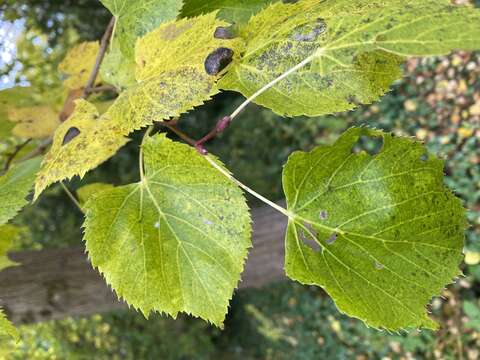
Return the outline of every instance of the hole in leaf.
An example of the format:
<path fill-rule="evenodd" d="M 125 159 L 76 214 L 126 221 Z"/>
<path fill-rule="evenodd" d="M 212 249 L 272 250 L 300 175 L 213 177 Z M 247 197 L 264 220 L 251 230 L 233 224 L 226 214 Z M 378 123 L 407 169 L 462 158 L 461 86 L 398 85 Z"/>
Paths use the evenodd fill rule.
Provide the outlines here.
<path fill-rule="evenodd" d="M 221 47 L 215 50 L 207 56 L 204 66 L 207 74 L 212 75 L 216 75 L 232 62 L 234 51 L 228 48 Z"/>
<path fill-rule="evenodd" d="M 155 228 L 158 229 L 160 228 L 160 222 L 156 222 L 154 225 Z"/>
<path fill-rule="evenodd" d="M 352 148 L 352 152 L 357 154 L 360 153 L 365 152 L 372 156 L 376 155 L 382 150 L 384 142 L 382 137 L 377 137 L 361 135 Z"/>
<path fill-rule="evenodd" d="M 63 145 L 65 145 L 71 141 L 81 133 L 79 129 L 75 127 L 71 127 L 66 133 L 63 139 L 62 144 Z"/>

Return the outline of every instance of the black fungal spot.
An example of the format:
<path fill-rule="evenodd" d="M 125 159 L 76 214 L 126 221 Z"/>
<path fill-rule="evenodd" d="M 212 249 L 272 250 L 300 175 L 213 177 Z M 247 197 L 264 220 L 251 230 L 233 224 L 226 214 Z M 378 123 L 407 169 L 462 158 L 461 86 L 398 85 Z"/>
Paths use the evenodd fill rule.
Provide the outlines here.
<path fill-rule="evenodd" d="M 319 215 L 320 219 L 325 220 L 328 218 L 328 214 L 327 211 L 323 210 L 321 210 Z"/>
<path fill-rule="evenodd" d="M 75 127 L 71 127 L 66 133 L 63 139 L 62 144 L 63 145 L 65 145 L 71 141 L 80 134 L 80 130 L 79 129 Z"/>
<path fill-rule="evenodd" d="M 357 153 L 365 152 L 372 156 L 376 155 L 382 150 L 384 142 L 382 137 L 376 137 L 361 135 L 352 148 L 353 153 Z"/>
<path fill-rule="evenodd" d="M 339 236 L 335 233 L 333 233 L 326 241 L 327 245 L 331 245 L 332 244 L 337 240 L 337 236 Z"/>
<path fill-rule="evenodd" d="M 308 24 L 301 25 L 297 27 L 291 37 L 294 41 L 308 42 L 312 42 L 316 40 L 320 34 L 326 33 L 327 26 L 324 20 L 319 17 L 314 25 Z"/>
<path fill-rule="evenodd" d="M 224 27 L 220 26 L 218 27 L 217 27 L 214 33 L 214 38 L 219 39 L 224 39 L 229 40 L 227 39 L 232 39 L 235 37 L 233 31 L 231 27 Z"/>
<path fill-rule="evenodd" d="M 206 71 L 208 75 L 216 75 L 232 62 L 234 51 L 228 48 L 221 47 L 215 50 L 207 56 L 204 66 Z"/>

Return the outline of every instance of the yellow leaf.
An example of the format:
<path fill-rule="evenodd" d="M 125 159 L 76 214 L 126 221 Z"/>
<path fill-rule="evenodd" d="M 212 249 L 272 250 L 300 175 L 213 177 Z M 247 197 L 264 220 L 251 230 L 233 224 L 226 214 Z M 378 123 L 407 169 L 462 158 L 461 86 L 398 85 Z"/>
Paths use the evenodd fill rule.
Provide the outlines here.
<path fill-rule="evenodd" d="M 45 157 L 41 169 L 38 173 L 35 186 L 35 200 L 44 189 L 54 182 L 71 178 L 76 175 L 83 177 L 88 170 L 96 167 L 116 153 L 128 140 L 121 135 L 120 128 L 114 123 L 100 120 L 98 112 L 94 105 L 84 100 L 77 100 L 74 112 L 69 119 L 60 125 L 55 133 L 52 146 L 49 152 Z"/>
<path fill-rule="evenodd" d="M 8 109 L 8 117 L 11 122 L 17 123 L 13 129 L 12 134 L 19 137 L 39 139 L 48 137 L 53 133 L 60 123 L 57 113 L 49 106 L 32 106 L 34 107 L 13 108 Z"/>
<path fill-rule="evenodd" d="M 89 78 L 91 72 L 94 66 L 99 49 L 99 42 L 84 42 L 69 50 L 66 56 L 60 64 L 58 68 L 60 72 L 68 76 L 68 77 L 64 82 L 65 87 L 72 89 L 77 89 L 85 86 Z M 101 82 L 100 77 L 97 77 L 97 83 Z"/>

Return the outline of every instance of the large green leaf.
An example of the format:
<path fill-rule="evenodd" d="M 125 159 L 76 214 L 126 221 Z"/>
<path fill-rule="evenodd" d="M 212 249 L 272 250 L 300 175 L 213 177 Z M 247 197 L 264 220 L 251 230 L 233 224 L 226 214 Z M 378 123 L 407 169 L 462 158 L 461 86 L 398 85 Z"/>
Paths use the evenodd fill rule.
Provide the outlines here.
<path fill-rule="evenodd" d="M 109 51 L 106 55 L 101 68 L 101 75 L 108 82 L 119 88 L 127 88 L 135 83 L 134 71 L 135 67 L 134 52 L 136 39 L 153 30 L 166 21 L 174 20 L 179 13 L 182 6 L 182 0 L 138 0 L 134 1 L 128 0 L 100 0 L 111 12 L 116 18 L 114 37 Z"/>
<path fill-rule="evenodd" d="M 0 225 L 4 224 L 14 217 L 28 202 L 26 199 L 32 189 L 35 178 L 35 175 L 39 168 L 41 160 L 41 158 L 35 158 L 16 164 L 10 168 L 7 173 L 0 177 Z"/>
<path fill-rule="evenodd" d="M 294 116 L 303 114 L 314 116 L 352 109 L 360 103 L 369 103 L 375 101 L 388 90 L 391 83 L 401 75 L 398 65 L 404 56 L 425 56 L 445 54 L 455 49 L 471 50 L 480 48 L 480 11 L 466 6 L 456 6 L 445 0 L 361 0 L 357 1 L 343 0 L 301 0 L 294 4 L 275 3 L 253 17 L 241 33 L 247 43 L 245 55 L 235 64 L 219 85 L 224 89 L 238 91 L 249 97 L 255 92 L 304 60 L 307 64 L 274 86 L 254 101 L 272 109 L 277 113 Z"/>
<path fill-rule="evenodd" d="M 85 237 L 87 249 L 93 266 L 97 267 L 120 297 L 147 315 L 153 310 L 167 313 L 174 317 L 180 312 L 190 313 L 220 326 L 223 322 L 232 293 L 237 285 L 250 242 L 251 225 L 247 206 L 241 191 L 192 148 L 186 145 L 172 142 L 162 134 L 146 140 L 144 147 L 145 178 L 138 183 L 100 192 L 86 203 Z"/>
<path fill-rule="evenodd" d="M 267 5 L 277 0 L 184 0 L 184 4 L 181 13 L 181 17 L 192 17 L 219 10 L 218 17 L 233 24 L 242 24 L 248 22 L 251 16 L 258 12 Z"/>
<path fill-rule="evenodd" d="M 425 307 L 433 296 L 438 295 L 447 283 L 460 274 L 458 266 L 461 261 L 466 219 L 462 203 L 443 185 L 443 162 L 425 151 L 424 146 L 406 138 L 396 138 L 392 135 L 365 128 L 353 128 L 344 133 L 333 146 L 321 146 L 309 153 L 297 152 L 292 155 L 284 168 L 283 181 L 290 217 L 286 239 L 286 271 L 288 276 L 302 283 L 321 286 L 330 294 L 342 312 L 361 319 L 373 327 L 394 330 L 413 327 L 436 328 L 436 323 L 428 317 Z M 374 138 L 383 139 L 383 148 L 375 155 L 356 151 L 359 143 Z"/>

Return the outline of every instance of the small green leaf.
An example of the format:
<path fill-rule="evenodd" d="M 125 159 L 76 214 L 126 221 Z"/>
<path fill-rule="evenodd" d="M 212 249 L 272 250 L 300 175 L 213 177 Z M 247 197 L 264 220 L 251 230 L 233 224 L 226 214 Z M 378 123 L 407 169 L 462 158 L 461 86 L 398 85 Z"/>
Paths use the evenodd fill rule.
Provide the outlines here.
<path fill-rule="evenodd" d="M 415 327 L 436 328 L 436 323 L 427 316 L 425 307 L 433 296 L 438 295 L 447 283 L 460 274 L 458 266 L 461 261 L 466 222 L 465 211 L 461 203 L 443 184 L 443 162 L 428 153 L 423 145 L 406 138 L 398 138 L 380 131 L 363 128 L 352 128 L 343 134 L 333 146 L 320 146 L 309 153 L 298 152 L 291 155 L 284 169 L 283 184 L 291 217 L 288 225 L 286 241 L 286 271 L 288 276 L 302 283 L 321 286 L 332 296 L 340 311 L 363 320 L 370 326 L 392 330 Z M 375 146 L 367 151 L 362 150 L 362 143 L 368 140 L 374 143 L 383 142 L 381 150 L 375 154 Z"/>
<path fill-rule="evenodd" d="M 16 164 L 10 168 L 6 174 L 0 177 L 0 225 L 4 224 L 14 217 L 28 202 L 26 199 L 32 189 L 35 178 L 35 175 L 39 169 L 41 158 L 34 158 L 29 160 Z"/>
<path fill-rule="evenodd" d="M 114 155 L 128 140 L 122 134 L 122 127 L 110 121 L 103 120 L 94 105 L 84 100 L 77 100 L 73 114 L 57 128 L 53 140 L 52 146 L 42 162 L 42 166 L 37 176 L 35 184 L 35 199 L 51 184 L 64 179 L 69 179 L 76 175 L 83 177 L 86 172 L 96 167 Z"/>
<path fill-rule="evenodd" d="M 106 54 L 101 66 L 100 73 L 105 81 L 119 89 L 123 89 L 128 88 L 136 84 L 135 73 L 136 64 L 132 55 L 130 59 L 122 54 L 118 40 L 115 38 L 112 42 L 109 52 Z"/>
<path fill-rule="evenodd" d="M 11 248 L 14 241 L 19 237 L 20 233 L 20 228 L 14 225 L 9 224 L 5 224 L 0 226 L 0 270 L 13 266 L 17 266 L 17 263 L 9 259 L 7 253 Z"/>
<path fill-rule="evenodd" d="M 20 336 L 17 329 L 13 326 L 13 325 L 6 317 L 4 313 L 2 308 L 0 308 L 0 353 L 3 354 L 7 351 L 7 354 L 10 349 L 3 349 L 5 340 L 9 340 L 12 339 L 16 342 L 20 341 Z"/>
<path fill-rule="evenodd" d="M 93 266 L 98 268 L 115 291 L 131 305 L 139 309 L 147 316 L 152 311 L 164 312 L 174 317 L 180 312 L 185 312 L 202 318 L 220 326 L 223 322 L 231 296 L 240 278 L 250 241 L 251 226 L 248 210 L 242 192 L 193 148 L 183 144 L 172 142 L 162 134 L 146 140 L 143 146 L 145 169 L 145 178 L 138 183 L 103 191 L 86 203 L 85 237 L 87 250 Z"/>
<path fill-rule="evenodd" d="M 404 57 L 442 55 L 456 49 L 472 50 L 480 48 L 480 11 L 470 7 L 452 5 L 448 0 L 394 0 L 390 1 L 376 0 L 337 0 L 333 1 L 301 0 L 294 4 L 275 3 L 253 17 L 241 33 L 247 44 L 245 55 L 235 63 L 219 84 L 222 89 L 238 91 L 249 97 L 261 88 L 302 62 L 304 65 L 254 100 L 282 115 L 296 116 L 303 114 L 313 116 L 349 110 L 361 104 L 371 103 L 387 92 L 392 82 L 401 76 L 399 65 Z"/>

